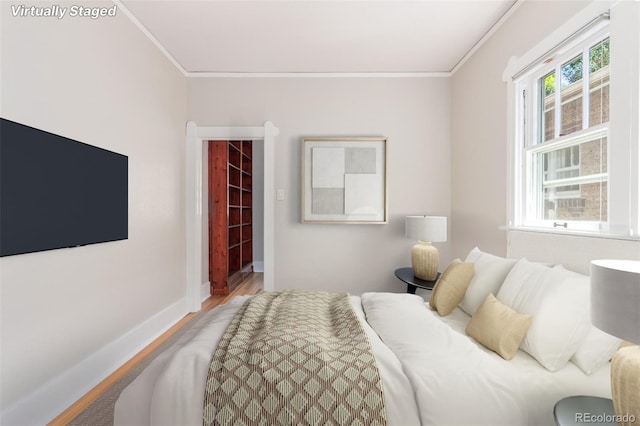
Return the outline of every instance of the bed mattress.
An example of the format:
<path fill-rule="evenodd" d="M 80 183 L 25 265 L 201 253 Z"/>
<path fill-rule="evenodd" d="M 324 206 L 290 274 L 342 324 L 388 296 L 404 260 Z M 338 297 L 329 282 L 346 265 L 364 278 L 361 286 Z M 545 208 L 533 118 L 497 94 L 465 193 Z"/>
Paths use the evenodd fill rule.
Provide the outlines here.
<path fill-rule="evenodd" d="M 553 405 L 562 397 L 583 394 L 610 397 L 609 368 L 603 368 L 587 376 L 572 363 L 552 374 L 526 353 L 519 351 L 513 360 L 507 361 L 477 343 L 463 332 L 470 317 L 459 309 L 442 318 L 418 295 L 387 293 L 366 293 L 361 296 L 350 296 L 350 302 L 370 341 L 382 380 L 388 425 L 532 425 L 553 424 Z M 212 353 L 226 328 L 247 297 L 236 297 L 231 301 L 206 313 L 182 336 L 178 342 L 155 359 L 122 393 L 116 404 L 114 419 L 115 425 L 202 425 L 205 381 Z"/>

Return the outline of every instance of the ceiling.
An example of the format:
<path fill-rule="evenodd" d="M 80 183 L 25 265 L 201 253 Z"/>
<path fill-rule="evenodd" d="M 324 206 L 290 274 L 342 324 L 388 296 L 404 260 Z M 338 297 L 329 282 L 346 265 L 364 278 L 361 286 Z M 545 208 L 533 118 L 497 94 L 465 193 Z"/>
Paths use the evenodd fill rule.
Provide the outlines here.
<path fill-rule="evenodd" d="M 303 0 L 222 1 L 218 0 L 121 0 L 120 3 L 175 61 L 187 73 L 449 73 L 517 2 L 513 0 L 388 0 L 384 1 L 332 0 L 313 1 Z"/>

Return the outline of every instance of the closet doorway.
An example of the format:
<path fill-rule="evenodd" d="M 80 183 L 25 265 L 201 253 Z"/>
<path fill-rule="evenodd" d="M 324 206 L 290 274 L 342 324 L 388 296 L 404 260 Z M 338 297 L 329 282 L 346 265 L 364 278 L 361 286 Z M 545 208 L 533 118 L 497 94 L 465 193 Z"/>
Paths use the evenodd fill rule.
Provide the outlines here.
<path fill-rule="evenodd" d="M 261 184 L 263 180 L 263 143 L 249 140 L 217 140 L 208 142 L 207 151 L 208 156 L 207 167 L 208 227 L 208 273 L 211 295 L 228 295 L 254 272 L 263 273 L 263 188 Z"/>
<path fill-rule="evenodd" d="M 274 290 L 274 251 L 275 167 L 275 139 L 280 130 L 270 122 L 265 122 L 263 126 L 229 127 L 197 126 L 195 122 L 188 122 L 186 128 L 186 237 L 186 303 L 188 312 L 196 312 L 200 310 L 205 291 L 203 279 L 207 274 L 203 272 L 203 265 L 208 265 L 208 251 L 204 242 L 208 240 L 208 232 L 206 211 L 207 195 L 203 191 L 203 178 L 206 174 L 207 160 L 207 146 L 209 140 L 250 140 L 256 143 L 262 143 L 263 153 L 263 206 L 263 279 L 265 292 Z M 205 293 L 210 293 L 207 285 Z"/>

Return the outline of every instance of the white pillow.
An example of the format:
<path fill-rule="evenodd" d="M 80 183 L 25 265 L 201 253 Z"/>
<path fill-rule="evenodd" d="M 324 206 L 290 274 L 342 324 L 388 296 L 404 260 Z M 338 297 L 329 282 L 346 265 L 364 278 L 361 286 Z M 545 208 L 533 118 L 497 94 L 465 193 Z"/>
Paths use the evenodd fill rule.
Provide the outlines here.
<path fill-rule="evenodd" d="M 476 247 L 469 253 L 465 261 L 474 263 L 474 275 L 459 306 L 464 311 L 472 317 L 478 307 L 482 304 L 490 293 L 497 294 L 505 278 L 511 269 L 516 264 L 516 259 L 508 259 L 485 253 Z"/>
<path fill-rule="evenodd" d="M 540 264 L 530 262 L 523 257 L 511 270 L 497 296 L 502 302 L 519 312 L 533 316 L 532 323 L 520 347 L 536 359 L 548 370 L 554 372 L 564 367 L 582 343 L 590 328 L 588 302 L 590 288 L 589 277 L 558 268 L 553 268 Z"/>
<path fill-rule="evenodd" d="M 591 326 L 587 335 L 575 354 L 572 356 L 571 361 L 579 367 L 584 373 L 588 375 L 594 372 L 609 362 L 621 344 L 621 339 L 615 337 L 606 333 L 595 327 Z"/>
<path fill-rule="evenodd" d="M 590 298 L 590 290 L 588 291 L 587 311 L 589 326 L 589 330 L 585 338 L 570 360 L 579 367 L 584 373 L 588 375 L 594 372 L 609 362 L 619 347 L 622 342 L 620 339 L 602 331 L 591 324 L 590 311 L 591 311 Z M 562 265 L 558 265 L 554 268 L 565 270 Z M 573 272 L 566 271 L 570 274 L 581 275 Z"/>

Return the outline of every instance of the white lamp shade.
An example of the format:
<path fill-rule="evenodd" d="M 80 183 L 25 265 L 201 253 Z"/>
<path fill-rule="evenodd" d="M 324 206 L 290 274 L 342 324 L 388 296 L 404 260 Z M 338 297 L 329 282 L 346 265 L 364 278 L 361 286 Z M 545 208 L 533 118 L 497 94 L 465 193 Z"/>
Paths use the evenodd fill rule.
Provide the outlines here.
<path fill-rule="evenodd" d="M 640 261 L 626 260 L 593 260 L 591 264 L 591 318 L 593 325 L 610 334 L 633 343 L 640 344 Z"/>
<path fill-rule="evenodd" d="M 406 216 L 405 225 L 405 231 L 406 237 L 415 241 L 439 242 L 443 242 L 447 241 L 447 218 L 440 216 Z"/>

